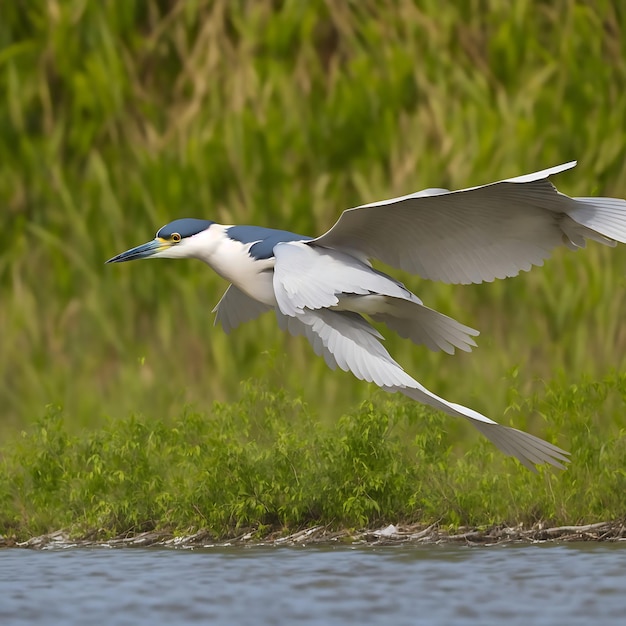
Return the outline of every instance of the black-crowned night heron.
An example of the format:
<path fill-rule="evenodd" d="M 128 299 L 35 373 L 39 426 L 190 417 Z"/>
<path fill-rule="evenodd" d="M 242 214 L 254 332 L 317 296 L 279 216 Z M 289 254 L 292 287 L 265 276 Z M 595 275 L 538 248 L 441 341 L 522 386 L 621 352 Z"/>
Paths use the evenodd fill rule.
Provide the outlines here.
<path fill-rule="evenodd" d="M 429 348 L 453 353 L 455 348 L 470 351 L 479 332 L 427 307 L 401 283 L 370 265 L 371 258 L 435 281 L 466 284 L 510 277 L 541 263 L 562 243 L 572 249 L 584 247 L 587 238 L 609 245 L 626 241 L 626 200 L 607 198 L 572 198 L 557 191 L 547 178 L 575 166 L 575 161 L 549 169 L 487 185 L 456 191 L 432 189 L 347 210 L 327 233 L 315 238 L 263 227 L 224 225 L 201 219 L 178 219 L 159 229 L 154 240 L 115 256 L 108 263 L 147 258 L 196 258 L 206 263 L 231 284 L 215 308 L 216 319 L 227 333 L 242 323 L 273 309 L 281 327 L 294 335 L 304 335 L 330 367 L 352 372 L 356 377 L 470 421 L 501 450 L 534 471 L 534 464 L 548 463 L 562 469 L 569 453 L 532 435 L 499 424 L 473 410 L 435 395 L 406 373 L 381 344 L 382 337 L 363 316 L 385 324 L 401 336 Z"/>

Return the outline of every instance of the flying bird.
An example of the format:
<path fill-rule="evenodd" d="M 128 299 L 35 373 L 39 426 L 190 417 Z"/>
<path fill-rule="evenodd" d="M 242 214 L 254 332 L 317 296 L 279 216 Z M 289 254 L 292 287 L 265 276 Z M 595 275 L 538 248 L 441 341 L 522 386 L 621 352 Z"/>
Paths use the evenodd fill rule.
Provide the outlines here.
<path fill-rule="evenodd" d="M 327 233 L 314 238 L 287 231 L 255 226 L 225 225 L 203 219 L 178 219 L 160 228 L 153 240 L 111 258 L 107 264 L 147 258 L 195 258 L 205 262 L 230 284 L 213 312 L 227 334 L 241 324 L 273 309 L 281 328 L 295 335 L 304 335 L 332 370 L 338 367 L 389 392 L 399 392 L 415 400 L 469 421 L 504 453 L 514 457 L 531 470 L 544 462 L 563 469 L 569 453 L 535 436 L 498 423 L 472 409 L 441 398 L 416 381 L 392 358 L 380 341 L 384 338 L 365 318 L 381 322 L 401 336 L 435 351 L 471 350 L 479 332 L 428 307 L 402 283 L 371 266 L 373 259 L 428 279 L 457 284 L 479 283 L 513 276 L 541 265 L 555 247 L 563 245 L 575 250 L 584 247 L 588 239 L 611 246 L 626 241 L 626 200 L 600 197 L 570 197 L 559 192 L 547 178 L 576 166 L 574 161 L 542 171 L 464 190 L 428 189 L 413 194 L 347 209 Z"/>

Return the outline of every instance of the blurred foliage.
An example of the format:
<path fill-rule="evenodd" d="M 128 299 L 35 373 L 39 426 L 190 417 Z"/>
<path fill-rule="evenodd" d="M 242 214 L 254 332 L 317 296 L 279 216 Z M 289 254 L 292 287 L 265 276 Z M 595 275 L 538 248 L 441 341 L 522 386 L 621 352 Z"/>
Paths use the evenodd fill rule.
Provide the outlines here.
<path fill-rule="evenodd" d="M 393 399 L 382 392 L 327 428 L 311 418 L 306 405 L 286 394 L 247 383 L 238 402 L 214 405 L 209 413 L 184 412 L 171 422 L 135 417 L 114 421 L 99 429 L 71 435 L 61 413 L 53 409 L 22 436 L 0 463 L 0 535 L 22 539 L 63 528 L 80 535 L 102 538 L 157 529 L 189 534 L 203 528 L 222 538 L 253 529 L 261 536 L 274 531 L 292 531 L 321 523 L 331 528 L 358 528 L 389 523 L 438 522 L 444 526 L 508 524 L 530 526 L 540 521 L 554 525 L 603 521 L 624 517 L 623 493 L 626 488 L 626 443 L 625 430 L 626 375 L 573 386 L 551 385 L 543 396 L 528 398 L 524 410 L 549 415 L 549 437 L 557 443 L 566 440 L 572 444 L 572 462 L 567 471 L 542 470 L 534 475 L 500 453 L 483 437 L 465 456 L 459 455 L 445 426 L 447 418 L 411 401 Z M 610 416 L 610 425 L 597 430 L 588 414 Z"/>
<path fill-rule="evenodd" d="M 226 285 L 199 263 L 159 261 L 104 267 L 106 258 L 148 239 L 164 222 L 193 215 L 227 223 L 253 223 L 313 234 L 327 230 L 344 208 L 433 186 L 462 187 L 520 174 L 578 158 L 579 168 L 558 178 L 559 188 L 572 195 L 626 195 L 626 8 L 623 2 L 466 0 L 443 5 L 435 0 L 356 1 L 106 0 L 34 0 L 3 3 L 0 24 L 0 201 L 3 239 L 0 256 L 0 430 L 5 434 L 32 423 L 47 403 L 61 404 L 70 430 L 137 412 L 157 421 L 124 422 L 128 439 L 176 419 L 185 403 L 204 411 L 215 400 L 234 401 L 242 379 L 254 377 L 302 396 L 329 425 L 368 393 L 365 385 L 340 372 L 330 373 L 305 342 L 282 336 L 270 314 L 227 337 L 212 326 L 211 310 Z M 553 378 L 565 386 L 588 376 L 598 379 L 626 365 L 626 245 L 614 250 L 592 244 L 584 253 L 559 252 L 545 267 L 511 280 L 465 288 L 440 285 L 400 275 L 429 305 L 483 331 L 477 351 L 452 357 L 427 352 L 389 336 L 389 349 L 416 378 L 444 396 L 500 418 L 505 407 L 543 388 L 537 382 Z M 524 404 L 507 415 L 517 426 L 530 416 L 541 430 L 546 424 Z M 598 420 L 610 431 L 611 419 L 601 411 Z"/>

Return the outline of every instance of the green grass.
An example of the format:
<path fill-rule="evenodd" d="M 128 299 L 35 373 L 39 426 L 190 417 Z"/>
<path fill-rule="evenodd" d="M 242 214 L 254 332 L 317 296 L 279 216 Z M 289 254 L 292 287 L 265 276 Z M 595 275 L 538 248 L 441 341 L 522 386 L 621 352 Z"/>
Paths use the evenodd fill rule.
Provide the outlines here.
<path fill-rule="evenodd" d="M 414 403 L 390 401 L 381 392 L 329 427 L 322 427 L 300 400 L 253 385 L 244 386 L 242 400 L 233 404 L 216 404 L 209 413 L 183 412 L 172 424 L 136 416 L 78 436 L 69 433 L 61 415 L 53 409 L 27 433 L 0 466 L 0 534 L 24 538 L 63 528 L 101 538 L 156 529 L 186 535 L 205 528 L 221 539 L 251 528 L 261 536 L 271 531 L 289 532 L 319 523 L 334 528 L 355 528 L 393 522 L 438 522 L 444 526 L 510 524 L 593 522 L 624 517 L 623 493 L 626 488 L 626 447 L 625 428 L 626 376 L 613 376 L 601 382 L 569 387 L 548 388 L 542 399 L 535 398 L 525 403 L 524 410 L 551 416 L 547 431 L 556 443 L 568 442 L 572 450 L 572 465 L 564 472 L 546 470 L 534 475 L 495 450 L 484 438 L 474 440 L 467 454 L 460 454 L 448 427 L 453 421 Z M 599 429 L 589 417 L 589 410 L 595 415 L 610 413 L 612 425 Z"/>
<path fill-rule="evenodd" d="M 248 324 L 228 337 L 212 325 L 211 310 L 226 286 L 201 263 L 159 261 L 104 267 L 106 258 L 151 238 L 158 227 L 177 217 L 198 216 L 226 223 L 252 223 L 314 234 L 329 228 L 344 208 L 433 186 L 465 187 L 579 158 L 579 168 L 558 178 L 558 186 L 568 194 L 626 196 L 626 16 L 622 2 L 521 1 L 514 4 L 493 0 L 441 3 L 429 0 L 339 2 L 234 2 L 223 0 L 95 2 L 35 0 L 3 6 L 0 33 L 0 182 L 3 239 L 0 253 L 0 433 L 8 459 L 20 430 L 30 431 L 47 404 L 62 406 L 64 436 L 86 443 L 108 437 L 133 414 L 146 416 L 127 426 L 129 441 L 141 435 L 135 429 L 167 433 L 181 420 L 181 407 L 191 405 L 208 418 L 215 400 L 222 402 L 236 424 L 241 380 L 260 379 L 271 389 L 283 389 L 313 408 L 322 429 L 337 433 L 339 416 L 353 413 L 371 390 L 345 373 L 328 371 L 304 340 L 283 336 L 270 315 Z M 544 421 L 520 399 L 538 396 L 537 403 L 547 402 L 544 380 L 556 393 L 584 380 L 602 380 L 626 369 L 626 245 L 613 250 L 592 244 L 583 252 L 560 251 L 543 267 L 508 281 L 465 287 L 441 285 L 396 273 L 428 304 L 482 331 L 477 349 L 470 355 L 432 354 L 389 335 L 388 348 L 413 376 L 443 396 L 542 435 L 559 419 L 546 411 Z M 607 446 L 618 445 L 610 406 L 580 406 L 575 410 L 592 423 Z M 456 453 L 487 449 L 464 446 L 459 430 L 451 430 Z M 394 399 L 384 408 L 392 414 L 410 410 Z M 300 412 L 293 419 L 294 438 L 303 428 Z M 558 443 L 574 451 L 575 446 L 564 431 Z M 258 455 L 271 454 L 258 442 Z M 485 476 L 499 475 L 488 464 Z"/>

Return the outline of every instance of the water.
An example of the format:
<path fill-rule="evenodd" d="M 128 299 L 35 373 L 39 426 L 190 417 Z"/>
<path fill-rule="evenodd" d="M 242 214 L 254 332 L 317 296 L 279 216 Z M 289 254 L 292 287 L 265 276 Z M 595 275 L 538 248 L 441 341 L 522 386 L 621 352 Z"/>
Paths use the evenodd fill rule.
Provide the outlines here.
<path fill-rule="evenodd" d="M 7 549 L 0 551 L 0 625 L 77 624 L 161 625 L 180 624 L 262 624 L 327 625 L 331 624 L 440 625 L 486 624 L 514 626 L 623 624 L 626 614 L 626 544 L 585 544 L 500 546 L 486 547 L 432 546 L 301 548 L 240 547 L 187 550 L 126 548 L 122 549 L 91 548 L 38 551 Z"/>

